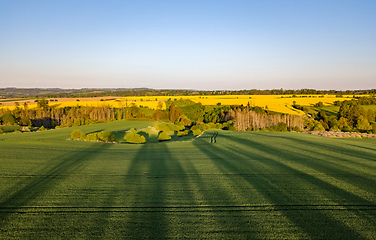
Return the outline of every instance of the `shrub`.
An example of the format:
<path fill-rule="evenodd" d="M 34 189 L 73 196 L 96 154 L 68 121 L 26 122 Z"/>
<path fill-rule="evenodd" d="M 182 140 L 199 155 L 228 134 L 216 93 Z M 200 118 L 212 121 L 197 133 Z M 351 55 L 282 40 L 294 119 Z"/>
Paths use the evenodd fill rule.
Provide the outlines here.
<path fill-rule="evenodd" d="M 359 129 L 359 130 L 364 132 L 372 129 L 372 127 L 368 121 L 367 119 L 362 116 L 360 116 L 357 122 L 357 126 L 356 124 L 357 129 Z"/>
<path fill-rule="evenodd" d="M 320 122 L 317 122 L 314 127 L 313 130 L 314 131 L 325 131 L 325 129 L 321 124 Z"/>
<path fill-rule="evenodd" d="M 335 125 L 335 127 L 334 125 L 331 129 L 330 127 L 330 131 L 338 132 L 342 131 L 338 128 L 339 127 Z"/>
<path fill-rule="evenodd" d="M 15 125 L 16 123 L 16 119 L 11 113 L 7 113 L 2 116 L 2 121 L 4 125 Z"/>
<path fill-rule="evenodd" d="M 352 130 L 352 129 L 349 125 L 345 125 L 344 127 L 343 125 L 342 131 L 345 132 L 351 132 Z"/>
<path fill-rule="evenodd" d="M 97 141 L 99 140 L 98 133 L 91 133 L 86 135 L 85 136 L 85 140 L 90 141 Z"/>
<path fill-rule="evenodd" d="M 306 118 L 308 117 L 304 118 L 303 119 L 305 128 L 307 128 L 309 130 L 313 130 L 314 126 L 315 128 L 315 123 L 316 121 L 310 118 Z"/>
<path fill-rule="evenodd" d="M 371 132 L 374 134 L 376 134 L 376 123 L 372 123 L 371 127 L 372 125 L 372 129 Z"/>
<path fill-rule="evenodd" d="M 46 131 L 47 129 L 43 126 L 42 126 L 37 130 L 40 131 Z"/>
<path fill-rule="evenodd" d="M 191 130 L 193 131 L 196 130 L 201 130 L 201 131 L 205 130 L 210 129 L 210 126 L 207 124 L 200 124 L 192 126 Z"/>
<path fill-rule="evenodd" d="M 230 121 L 223 123 L 223 127 L 222 128 L 223 130 L 227 130 L 236 131 L 236 129 L 237 128 L 233 127 L 233 121 L 230 120 Z"/>
<path fill-rule="evenodd" d="M 180 131 L 185 129 L 186 128 L 182 125 L 168 124 L 158 124 L 154 126 L 155 129 L 163 132 Z"/>
<path fill-rule="evenodd" d="M 192 131 L 194 136 L 197 136 L 202 134 L 202 131 L 200 129 L 196 129 Z"/>
<path fill-rule="evenodd" d="M 4 131 L 0 126 L 0 134 L 4 133 Z"/>
<path fill-rule="evenodd" d="M 171 140 L 171 136 L 169 136 L 167 132 L 161 132 L 159 136 L 158 135 L 158 140 L 161 141 L 166 141 Z"/>
<path fill-rule="evenodd" d="M 146 142 L 146 141 L 145 137 L 140 135 L 133 131 L 132 131 L 128 133 L 127 133 L 125 137 L 124 138 L 128 143 L 137 144 L 142 144 Z"/>
<path fill-rule="evenodd" d="M 296 126 L 293 128 L 293 131 L 297 132 L 301 132 L 301 131 L 300 127 Z"/>
<path fill-rule="evenodd" d="M 177 134 L 177 136 L 185 136 L 189 134 L 189 131 L 187 130 L 183 130 L 185 131 L 179 131 Z"/>
<path fill-rule="evenodd" d="M 76 139 L 76 140 L 80 139 L 84 139 L 85 138 L 85 134 L 80 131 L 82 130 L 75 129 L 77 130 L 73 130 L 71 133 L 71 139 Z"/>
<path fill-rule="evenodd" d="M 102 131 L 98 133 L 98 137 L 100 141 L 109 142 L 113 142 L 115 139 L 113 133 L 109 131 Z"/>
<path fill-rule="evenodd" d="M 270 127 L 270 130 L 275 131 L 287 131 L 287 124 L 282 122 L 279 122 L 278 125 Z"/>

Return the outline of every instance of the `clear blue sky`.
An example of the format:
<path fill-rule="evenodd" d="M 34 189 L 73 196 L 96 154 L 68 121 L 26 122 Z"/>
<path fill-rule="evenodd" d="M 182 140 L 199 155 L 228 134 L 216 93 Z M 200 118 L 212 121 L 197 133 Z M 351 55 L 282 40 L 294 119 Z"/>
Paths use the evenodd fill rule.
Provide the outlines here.
<path fill-rule="evenodd" d="M 0 0 L 0 87 L 49 87 L 70 88 L 121 87 L 130 88 L 134 87 L 196 89 L 271 89 L 275 88 L 294 89 L 306 88 L 327 89 L 365 89 L 376 88 L 376 0 L 263 0 L 251 1 L 230 0 L 148 1 L 104 0 L 100 1 L 66 0 L 24 0 Z"/>

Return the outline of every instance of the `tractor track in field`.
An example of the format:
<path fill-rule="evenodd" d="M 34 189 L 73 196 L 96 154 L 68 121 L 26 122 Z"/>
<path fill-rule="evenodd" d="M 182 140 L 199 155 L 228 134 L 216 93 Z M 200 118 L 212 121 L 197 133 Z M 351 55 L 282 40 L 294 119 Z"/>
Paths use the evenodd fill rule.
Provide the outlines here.
<path fill-rule="evenodd" d="M 136 207 L 138 206 L 130 207 L 88 207 L 66 206 L 46 206 L 12 207 L 4 207 L 0 208 L 0 214 L 4 213 L 24 214 L 33 213 L 100 213 L 111 212 L 116 213 L 137 212 L 141 213 L 156 212 L 169 213 L 190 212 L 194 213 L 207 212 L 245 212 L 274 211 L 355 211 L 374 211 L 376 216 L 376 204 L 366 205 L 349 204 L 347 205 L 324 204 L 310 205 L 267 205 L 239 205 L 235 206 L 227 205 L 210 205 L 188 206 L 150 206 Z"/>

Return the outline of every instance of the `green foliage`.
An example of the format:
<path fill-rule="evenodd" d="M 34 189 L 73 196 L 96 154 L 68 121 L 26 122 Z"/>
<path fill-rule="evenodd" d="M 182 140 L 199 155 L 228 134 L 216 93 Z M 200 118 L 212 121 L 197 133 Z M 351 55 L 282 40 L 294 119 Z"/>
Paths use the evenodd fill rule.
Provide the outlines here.
<path fill-rule="evenodd" d="M 315 104 L 314 103 L 314 107 L 323 107 L 324 106 L 323 102 L 320 101 Z"/>
<path fill-rule="evenodd" d="M 331 126 L 330 131 L 339 132 L 341 131 L 337 125 L 336 125 L 332 127 Z"/>
<path fill-rule="evenodd" d="M 29 117 L 25 116 L 21 116 L 20 120 L 19 121 L 19 125 L 22 126 L 31 126 L 32 124 L 32 123 Z"/>
<path fill-rule="evenodd" d="M 347 118 L 341 117 L 340 117 L 337 123 L 338 123 L 339 130 L 340 129 L 343 131 L 344 128 L 348 129 L 350 128 L 351 130 L 351 127 L 349 126 Z"/>
<path fill-rule="evenodd" d="M 189 99 L 189 104 L 183 105 L 185 106 L 180 106 L 180 107 L 186 117 L 192 121 L 190 122 L 202 122 L 203 120 L 203 116 L 205 113 L 205 106 L 204 106 L 200 103 L 196 103 L 190 100 Z"/>
<path fill-rule="evenodd" d="M 269 130 L 274 131 L 287 131 L 287 124 L 282 122 L 279 122 L 278 125 L 274 126 L 269 128 Z"/>
<path fill-rule="evenodd" d="M 109 131 L 102 131 L 98 133 L 98 137 L 100 141 L 107 142 L 113 142 L 115 139 L 113 133 Z"/>
<path fill-rule="evenodd" d="M 49 106 L 49 101 L 44 98 L 43 98 L 39 100 L 36 100 L 37 104 L 37 107 L 43 109 L 47 109 Z"/>
<path fill-rule="evenodd" d="M 182 125 L 176 124 L 168 124 L 164 123 L 166 124 L 158 124 L 154 126 L 155 129 L 159 131 L 165 132 L 178 131 L 184 130 L 186 128 Z"/>
<path fill-rule="evenodd" d="M 359 106 L 357 101 L 353 100 L 350 101 L 343 101 L 341 104 L 338 115 L 339 115 L 340 119 L 341 117 L 346 118 L 350 127 L 355 127 L 357 121 L 360 116 L 366 116 L 366 111 L 360 106 Z"/>
<path fill-rule="evenodd" d="M 197 136 L 202 134 L 202 131 L 200 129 L 196 129 L 192 131 L 194 136 Z"/>
<path fill-rule="evenodd" d="M 302 131 L 299 126 L 294 126 L 293 131 L 297 132 L 301 132 Z"/>
<path fill-rule="evenodd" d="M 97 132 L 93 133 L 90 133 L 85 135 L 85 140 L 88 141 L 98 141 L 100 140 Z"/>
<path fill-rule="evenodd" d="M 325 131 L 325 129 L 320 122 L 316 122 L 314 126 L 313 131 Z"/>
<path fill-rule="evenodd" d="M 376 123 L 372 123 L 371 125 L 372 129 L 371 128 L 371 133 L 376 134 Z"/>
<path fill-rule="evenodd" d="M 229 120 L 231 121 L 226 122 L 221 125 L 223 125 L 222 129 L 225 130 L 236 131 L 236 129 L 233 125 L 233 121 Z"/>
<path fill-rule="evenodd" d="M 191 124 L 190 118 L 189 120 L 188 117 L 184 115 L 180 115 L 176 121 L 177 124 L 180 124 L 184 126 L 190 126 Z"/>
<path fill-rule="evenodd" d="M 362 116 L 361 115 L 358 119 L 356 126 L 357 129 L 361 131 L 365 132 L 372 129 L 372 127 L 368 121 L 367 119 Z"/>
<path fill-rule="evenodd" d="M 341 130 L 344 132 L 351 132 L 353 130 L 352 127 L 348 126 L 350 125 L 345 125 Z"/>
<path fill-rule="evenodd" d="M 15 116 L 10 113 L 5 113 L 2 117 L 2 121 L 4 125 L 15 125 L 17 123 L 16 120 Z"/>
<path fill-rule="evenodd" d="M 0 126 L 0 134 L 4 133 L 4 131 Z"/>
<path fill-rule="evenodd" d="M 132 131 L 128 133 L 127 133 L 124 138 L 128 143 L 137 144 L 142 144 L 146 142 L 146 141 L 145 137 L 140 135 L 133 131 Z"/>
<path fill-rule="evenodd" d="M 71 133 L 71 139 L 78 140 L 83 139 L 85 138 L 85 134 L 80 131 L 82 130 L 77 129 L 75 131 L 74 129 Z"/>
<path fill-rule="evenodd" d="M 171 136 L 167 134 L 169 133 L 165 132 L 161 132 L 158 137 L 158 140 L 161 141 L 167 141 L 171 140 Z"/>
<path fill-rule="evenodd" d="M 37 130 L 40 131 L 46 131 L 47 129 L 43 126 L 42 126 Z"/>
<path fill-rule="evenodd" d="M 189 134 L 189 130 L 185 130 L 183 131 L 179 131 L 177 134 L 177 136 L 182 137 L 180 136 L 185 136 Z"/>
<path fill-rule="evenodd" d="M 222 129 L 223 128 L 223 124 L 219 123 L 209 123 L 207 124 L 209 127 L 209 129 Z"/>
<path fill-rule="evenodd" d="M 306 117 L 304 118 L 303 119 L 304 125 L 307 130 L 313 130 L 314 126 L 315 128 L 315 123 L 318 122 L 313 119 Z"/>

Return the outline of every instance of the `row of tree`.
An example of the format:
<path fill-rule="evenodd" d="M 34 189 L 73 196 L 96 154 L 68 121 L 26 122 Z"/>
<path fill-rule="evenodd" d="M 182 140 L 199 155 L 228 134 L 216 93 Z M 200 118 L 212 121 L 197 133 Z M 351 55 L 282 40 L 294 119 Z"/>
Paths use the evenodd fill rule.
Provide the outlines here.
<path fill-rule="evenodd" d="M 282 114 L 269 111 L 260 107 L 242 106 L 206 106 L 187 100 L 166 101 L 167 110 L 162 110 L 162 104 L 159 105 L 156 110 L 143 107 L 139 107 L 134 104 L 127 105 L 122 107 L 103 106 L 99 107 L 84 106 L 68 107 L 62 107 L 50 106 L 48 100 L 42 99 L 37 101 L 37 108 L 30 109 L 26 103 L 22 106 L 18 105 L 12 110 L 5 108 L 0 108 L 0 123 L 6 125 L 13 125 L 30 126 L 52 128 L 85 125 L 95 123 L 127 119 L 143 119 L 153 121 L 161 121 L 174 123 L 183 126 L 199 125 L 204 123 L 209 124 L 215 124 L 209 127 L 242 131 L 249 130 L 255 130 L 268 128 L 272 130 L 286 129 L 287 130 L 296 130 L 303 129 L 314 130 L 353 131 L 355 130 L 364 132 L 371 131 L 376 128 L 376 115 L 374 110 L 365 110 L 359 103 L 376 104 L 375 97 L 369 97 L 343 101 L 340 105 L 338 116 L 332 116 L 328 117 L 324 111 L 319 111 L 311 116 L 301 116 Z"/>
<path fill-rule="evenodd" d="M 327 116 L 325 111 L 319 111 L 310 122 L 306 123 L 307 127 L 313 128 L 311 127 L 316 123 L 316 127 L 322 130 L 343 131 L 347 132 L 354 131 L 367 132 L 371 132 L 376 133 L 376 112 L 370 109 L 366 110 L 362 105 L 366 102 L 370 103 L 375 100 L 371 98 L 366 99 L 362 99 L 362 101 L 352 100 L 348 100 L 341 102 L 338 114 L 337 116 Z"/>
<path fill-rule="evenodd" d="M 330 94 L 343 95 L 376 94 L 376 89 L 360 90 L 348 90 L 344 91 L 330 90 L 302 89 L 294 90 L 296 89 L 272 89 L 262 90 L 258 89 L 232 90 L 215 90 L 211 91 L 191 90 L 165 89 L 159 90 L 145 88 L 125 89 L 127 88 L 99 89 L 61 89 L 55 88 L 51 89 L 25 88 L 0 88 L 0 98 L 12 98 L 16 97 L 25 98 L 39 98 L 43 97 L 50 98 L 59 98 L 66 97 L 70 98 L 89 97 L 96 97 L 115 96 L 119 97 L 134 96 L 176 96 L 199 95 L 291 95 L 298 94 L 305 95 Z"/>

